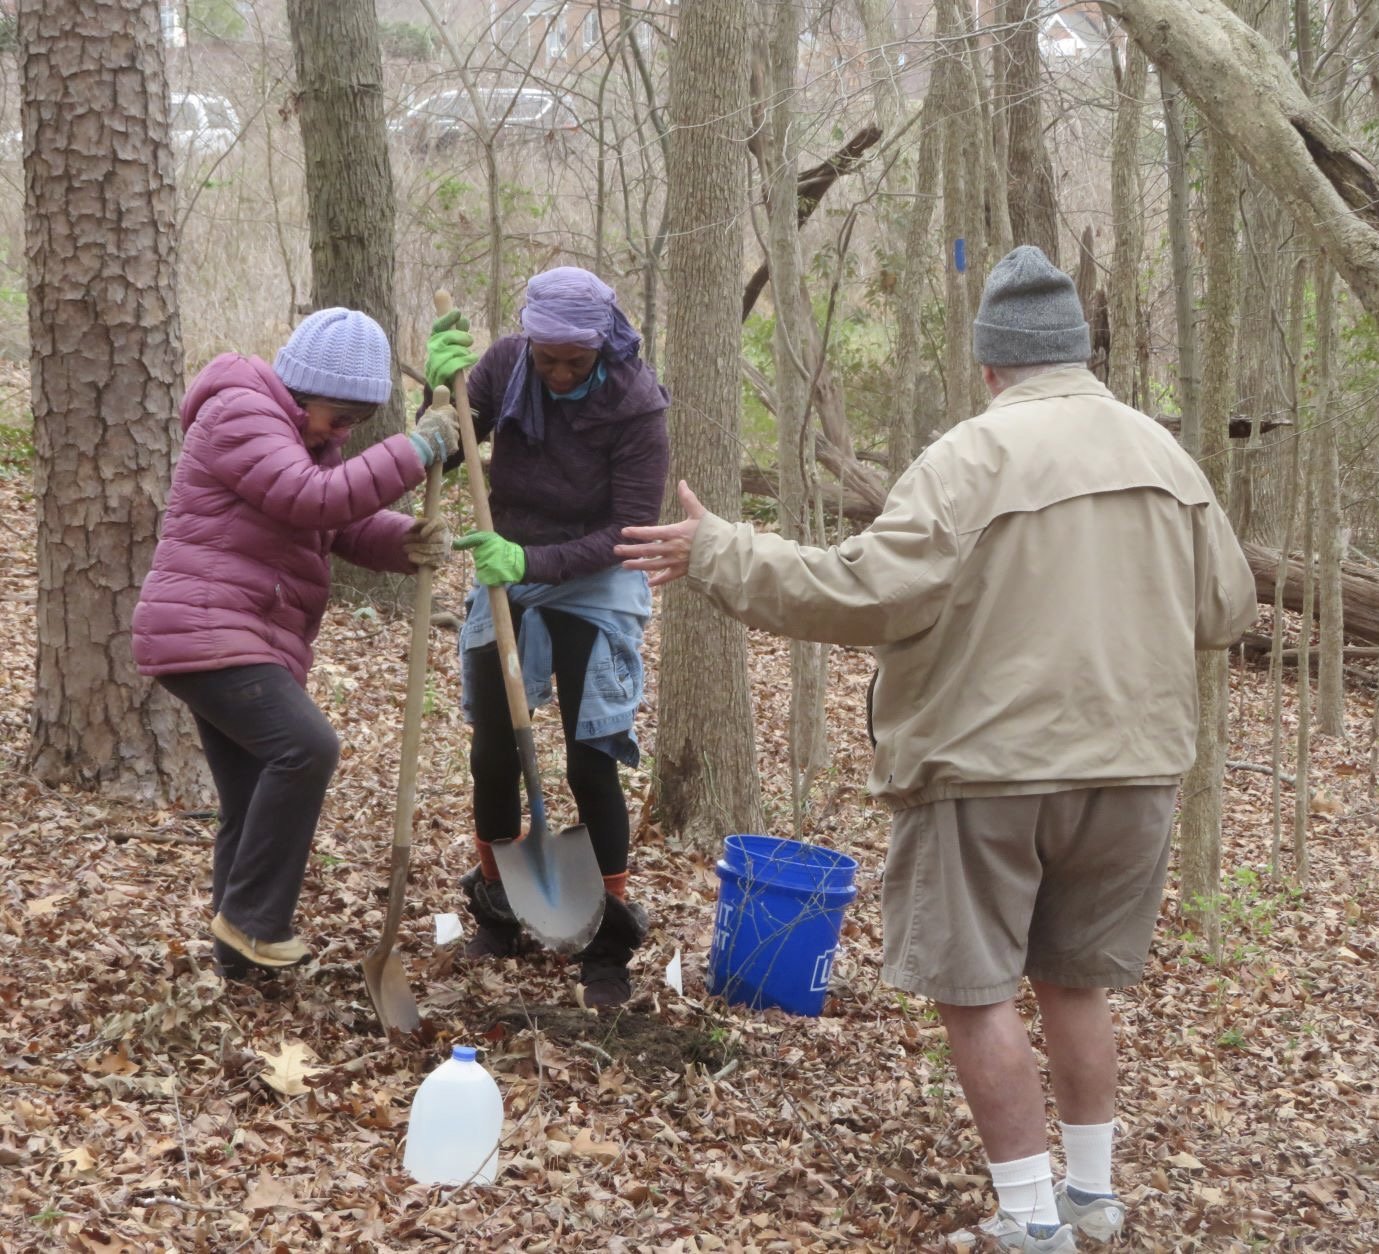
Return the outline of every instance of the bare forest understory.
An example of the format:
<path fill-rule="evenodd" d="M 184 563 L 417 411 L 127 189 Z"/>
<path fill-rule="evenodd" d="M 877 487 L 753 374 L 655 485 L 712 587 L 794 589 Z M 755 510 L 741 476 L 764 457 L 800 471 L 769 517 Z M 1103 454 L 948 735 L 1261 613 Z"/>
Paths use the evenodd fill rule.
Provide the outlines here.
<path fill-rule="evenodd" d="M 931 1251 L 990 1211 L 993 1199 L 938 1025 L 923 1005 L 880 984 L 878 890 L 888 818 L 866 797 L 865 652 L 835 650 L 828 707 L 834 763 L 814 787 L 807 836 L 858 856 L 860 889 L 822 1018 L 736 1010 L 705 996 L 703 978 L 717 894 L 713 852 L 684 852 L 641 813 L 631 889 L 653 914 L 654 934 L 636 962 L 637 996 L 622 1013 L 600 1017 L 575 1006 L 573 968 L 550 956 L 476 966 L 434 941 L 433 914 L 461 910 L 456 881 L 470 864 L 468 789 L 453 632 L 434 630 L 410 901 L 400 943 L 426 1022 L 413 1040 L 380 1036 L 359 968 L 382 928 L 408 641 L 408 624 L 332 609 L 320 640 L 312 687 L 345 744 L 298 917 L 316 961 L 274 982 L 222 984 L 208 963 L 210 815 L 161 812 L 40 786 L 22 772 L 33 669 L 35 580 L 31 498 L 23 476 L 0 479 L 0 1052 L 6 1094 L 0 1104 L 0 1246 L 11 1251 L 770 1250 Z M 1368 776 L 1372 689 L 1351 678 L 1348 743 L 1315 740 L 1310 879 L 1300 888 L 1270 878 L 1270 776 L 1233 768 L 1226 792 L 1224 952 L 1216 961 L 1186 929 L 1174 877 L 1145 982 L 1116 1000 L 1124 1048 L 1116 1183 L 1132 1204 L 1126 1246 L 1137 1251 L 1379 1249 L 1379 811 Z M 501 1173 L 494 1187 L 447 1191 L 414 1186 L 400 1168 L 407 1110 L 414 1088 L 454 1041 L 480 1045 L 507 1102 Z M 788 835 L 787 645 L 752 636 L 760 772 L 777 834 Z M 1271 718 L 1264 671 L 1233 662 L 1230 760 L 1268 764 Z M 553 716 L 538 717 L 546 778 L 559 778 Z M 442 603 L 458 609 L 465 574 L 457 562 L 438 579 Z M 678 949 L 684 955 L 684 995 L 665 985 L 664 970 Z M 648 775 L 630 773 L 635 819 L 646 802 Z M 640 724 L 644 748 L 655 752 L 654 707 Z M 1290 671 L 1284 737 L 1294 732 Z M 572 818 L 561 793 L 553 819 Z"/>

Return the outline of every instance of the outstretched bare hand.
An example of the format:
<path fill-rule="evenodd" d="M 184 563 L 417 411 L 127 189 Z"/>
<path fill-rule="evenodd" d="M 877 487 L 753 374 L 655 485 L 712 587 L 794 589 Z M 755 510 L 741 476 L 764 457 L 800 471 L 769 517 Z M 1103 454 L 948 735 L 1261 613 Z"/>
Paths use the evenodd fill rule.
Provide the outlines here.
<path fill-rule="evenodd" d="M 622 559 L 625 568 L 647 572 L 649 585 L 656 587 L 670 583 L 688 574 L 694 539 L 700 521 L 707 511 L 683 480 L 678 483 L 678 496 L 687 516 L 681 522 L 663 525 L 623 527 L 622 534 L 628 542 L 617 546 L 613 552 Z"/>

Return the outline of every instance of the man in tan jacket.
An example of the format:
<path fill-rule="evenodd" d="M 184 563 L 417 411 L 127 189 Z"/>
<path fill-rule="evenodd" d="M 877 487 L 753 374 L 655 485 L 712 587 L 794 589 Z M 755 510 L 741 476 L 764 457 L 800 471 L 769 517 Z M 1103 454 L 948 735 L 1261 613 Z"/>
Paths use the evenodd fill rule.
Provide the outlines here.
<path fill-rule="evenodd" d="M 884 979 L 936 1002 L 965 1094 L 988 1156 L 1000 1210 L 983 1228 L 1005 1249 L 1075 1250 L 1074 1231 L 1105 1241 L 1120 1232 L 1125 1211 L 1110 1182 L 1116 1050 L 1107 990 L 1134 984 L 1142 973 L 1165 881 L 1177 784 L 1194 759 L 1197 706 L 1194 650 L 1226 648 L 1255 618 L 1254 580 L 1229 524 L 1199 468 L 1160 425 L 1119 401 L 1085 369 L 1090 337 L 1072 282 L 1035 247 L 1019 246 L 992 269 L 974 327 L 974 351 L 993 399 L 987 410 L 935 440 L 897 482 L 880 515 L 868 529 L 829 549 L 807 548 L 709 514 L 682 482 L 683 522 L 625 529 L 620 555 L 658 587 L 682 576 L 722 610 L 752 626 L 803 639 L 877 647 L 872 791 L 895 809 L 883 887 Z M 1069 1173 L 1053 1186 L 1039 1067 L 1014 999 L 1023 975 L 1031 981 L 1040 1010 Z"/>

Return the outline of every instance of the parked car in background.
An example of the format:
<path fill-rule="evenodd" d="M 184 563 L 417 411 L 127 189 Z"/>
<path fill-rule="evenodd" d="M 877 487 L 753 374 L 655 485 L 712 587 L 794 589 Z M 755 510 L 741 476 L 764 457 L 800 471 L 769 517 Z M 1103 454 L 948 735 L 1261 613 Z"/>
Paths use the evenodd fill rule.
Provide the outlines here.
<path fill-rule="evenodd" d="M 541 88 L 484 87 L 477 89 L 489 124 L 496 128 L 496 137 L 505 141 L 567 136 L 579 129 L 579 120 L 570 98 L 561 93 Z M 413 105 L 390 124 L 390 130 L 409 147 L 420 153 L 440 152 L 477 136 L 479 129 L 472 98 L 464 88 L 457 88 L 436 93 Z"/>
<path fill-rule="evenodd" d="M 240 137 L 240 123 L 233 106 L 224 97 L 212 94 L 173 92 L 170 97 L 172 143 L 179 154 L 188 157 L 217 157 L 228 151 Z"/>

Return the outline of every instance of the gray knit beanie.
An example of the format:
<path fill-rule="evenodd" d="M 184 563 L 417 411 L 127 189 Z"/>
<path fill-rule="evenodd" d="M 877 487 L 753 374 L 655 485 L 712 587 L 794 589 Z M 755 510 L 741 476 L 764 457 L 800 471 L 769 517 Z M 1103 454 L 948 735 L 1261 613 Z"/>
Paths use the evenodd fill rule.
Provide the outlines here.
<path fill-rule="evenodd" d="M 982 365 L 1003 366 L 1060 363 L 1085 363 L 1091 356 L 1090 334 L 1072 278 L 1052 265 L 1041 248 L 1021 244 L 996 263 L 986 283 L 973 329 L 974 359 Z"/>
<path fill-rule="evenodd" d="M 290 391 L 333 399 L 377 403 L 387 402 L 392 392 L 391 353 L 386 334 L 378 323 L 363 312 L 337 307 L 315 311 L 300 323 L 274 360 L 274 371 Z"/>

